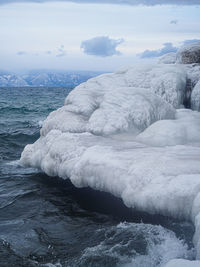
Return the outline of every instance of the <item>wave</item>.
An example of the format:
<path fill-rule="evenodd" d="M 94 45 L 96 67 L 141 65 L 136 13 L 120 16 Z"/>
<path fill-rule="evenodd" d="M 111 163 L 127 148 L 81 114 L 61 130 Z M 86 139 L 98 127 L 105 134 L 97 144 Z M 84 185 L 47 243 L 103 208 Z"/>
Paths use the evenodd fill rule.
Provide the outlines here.
<path fill-rule="evenodd" d="M 48 105 L 45 106 L 45 104 L 42 106 L 33 105 L 32 109 L 30 106 L 19 106 L 21 107 L 8 106 L 0 108 L 0 114 L 4 115 L 17 114 L 22 114 L 20 115 L 31 113 L 42 113 L 40 114 L 48 113 L 54 110 L 53 108 Z M 38 109 L 39 108 L 41 109 Z"/>
<path fill-rule="evenodd" d="M 145 224 L 125 223 L 121 223 L 117 225 L 109 227 L 103 227 L 95 230 L 92 235 L 98 240 L 96 246 L 89 246 L 84 249 L 79 257 L 75 256 L 67 260 L 60 259 L 57 257 L 53 260 L 43 263 L 36 257 L 33 259 L 23 258 L 23 262 L 22 259 L 22 255 L 18 254 L 15 248 L 11 249 L 13 245 L 6 241 L 0 242 L 1 251 L 8 255 L 9 259 L 13 256 L 21 262 L 20 266 L 59 267 L 69 266 L 74 267 L 78 266 L 81 267 L 91 266 L 101 267 L 103 266 L 108 267 L 112 266 L 129 267 L 164 267 L 168 261 L 174 258 L 180 258 L 191 259 L 193 255 L 193 251 L 188 250 L 187 246 L 181 240 L 177 239 L 174 233 L 159 226 L 154 226 Z M 49 255 L 51 250 L 53 254 L 53 249 L 49 244 Z M 39 234 L 42 235 L 42 228 Z M 48 236 L 46 236 L 46 237 L 48 241 Z"/>
<path fill-rule="evenodd" d="M 20 132 L 16 131 L 18 132 L 8 133 L 0 133 L 0 146 L 4 145 L 4 144 L 8 145 L 7 144 L 13 145 L 20 146 L 27 142 L 34 142 L 39 136 L 39 131 L 38 131 L 27 133 Z"/>
<path fill-rule="evenodd" d="M 36 111 L 36 109 L 34 108 L 31 109 L 31 108 L 25 106 L 15 107 L 11 106 L 8 106 L 0 108 L 0 113 L 2 114 L 6 114 L 4 113 L 8 114 L 12 113 L 14 114 L 18 113 L 21 114 L 30 113 Z"/>
<path fill-rule="evenodd" d="M 129 223 L 121 223 L 116 226 L 99 229 L 97 231 L 94 235 L 102 236 L 102 240 L 95 246 L 89 247 L 84 250 L 80 258 L 68 263 L 67 266 L 117 266 L 132 267 L 130 266 L 139 267 L 160 267 L 165 265 L 170 260 L 176 258 L 193 258 L 193 251 L 189 251 L 187 245 L 177 238 L 174 233 L 160 226 L 156 226 L 140 223 L 141 224 Z"/>
<path fill-rule="evenodd" d="M 4 133 L 0 133 L 0 158 L 3 159 L 7 160 L 12 159 L 17 159 L 22 151 L 24 146 L 29 143 L 34 143 L 37 139 L 39 136 L 39 130 L 37 130 L 33 132 L 31 130 L 29 133 L 25 133 L 17 131 L 16 132 L 8 133 L 2 132 Z"/>
<path fill-rule="evenodd" d="M 57 179 L 53 179 L 44 175 L 39 174 L 37 178 L 29 175 L 29 179 L 23 179 L 19 177 L 15 188 L 7 181 L 9 186 L 5 186 L 5 192 L 7 199 L 7 203 L 0 209 L 1 217 L 6 216 L 6 221 L 2 220 L 1 224 L 5 229 L 9 229 L 9 235 L 5 237 L 5 240 L 18 257 L 24 257 L 25 263 L 19 266 L 29 266 L 26 261 L 35 259 L 31 266 L 64 266 L 78 267 L 94 266 L 99 267 L 122 266 L 126 267 L 130 266 L 139 267 L 163 267 L 168 260 L 175 258 L 194 259 L 194 254 L 193 247 L 189 248 L 181 238 L 173 232 L 161 226 L 141 223 L 125 222 L 119 223 L 110 216 L 84 210 L 76 204 L 75 198 L 70 196 L 76 191 L 80 196 L 82 189 L 78 189 Z M 39 179 L 41 184 L 30 186 L 30 179 L 34 180 Z M 104 200 L 104 192 L 98 200 L 101 205 Z M 112 196 L 115 208 L 119 208 L 115 198 Z M 18 183 L 25 183 L 21 191 Z M 14 186 L 16 182 L 14 178 L 11 182 Z M 4 237 L 4 232 L 1 232 L 0 238 Z M 90 190 L 93 199 L 95 193 Z M 21 215 L 16 218 L 15 213 Z M 184 233 L 184 226 L 180 228 Z M 119 207 L 122 213 L 123 208 Z M 95 203 L 94 198 L 91 202 Z M 1 257 L 0 264 L 3 262 Z"/>

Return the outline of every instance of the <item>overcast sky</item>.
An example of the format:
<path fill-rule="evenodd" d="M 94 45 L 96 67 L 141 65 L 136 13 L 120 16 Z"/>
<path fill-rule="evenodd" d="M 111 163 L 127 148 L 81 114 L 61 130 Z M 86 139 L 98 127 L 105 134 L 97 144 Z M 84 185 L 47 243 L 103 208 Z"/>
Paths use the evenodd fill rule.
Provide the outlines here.
<path fill-rule="evenodd" d="M 70 1 L 32 1 L 0 0 L 0 69 L 10 70 L 41 69 L 91 70 L 97 70 L 108 71 L 116 69 L 124 65 L 132 65 L 139 60 L 151 60 L 159 56 L 168 52 L 173 52 L 185 42 L 197 41 L 200 40 L 200 0 L 134 0 L 82 1 L 78 0 Z M 159 2 L 164 5 L 153 5 Z M 144 4 L 138 6 L 138 2 Z"/>

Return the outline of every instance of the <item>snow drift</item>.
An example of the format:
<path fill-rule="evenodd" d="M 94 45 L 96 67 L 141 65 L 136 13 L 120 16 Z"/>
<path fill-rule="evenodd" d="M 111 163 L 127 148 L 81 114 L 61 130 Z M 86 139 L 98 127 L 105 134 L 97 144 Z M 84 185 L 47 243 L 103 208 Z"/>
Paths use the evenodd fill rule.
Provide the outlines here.
<path fill-rule="evenodd" d="M 34 144 L 26 146 L 21 157 L 21 164 L 42 169 L 46 173 L 51 176 L 58 176 L 64 179 L 69 178 L 75 186 L 82 187 L 89 186 L 96 189 L 111 193 L 117 197 L 121 197 L 127 206 L 153 214 L 160 214 L 193 221 L 196 228 L 194 242 L 197 252 L 197 259 L 200 259 L 200 124 L 200 112 L 184 109 L 185 100 L 190 101 L 191 105 L 195 110 L 199 110 L 200 101 L 196 95 L 200 95 L 198 81 L 199 77 L 198 66 L 174 64 L 158 64 L 156 65 L 137 66 L 130 68 L 122 69 L 115 73 L 102 75 L 76 87 L 67 98 L 63 107 L 51 113 L 45 121 L 41 130 L 41 136 Z M 170 266 L 175 266 L 173 262 Z"/>

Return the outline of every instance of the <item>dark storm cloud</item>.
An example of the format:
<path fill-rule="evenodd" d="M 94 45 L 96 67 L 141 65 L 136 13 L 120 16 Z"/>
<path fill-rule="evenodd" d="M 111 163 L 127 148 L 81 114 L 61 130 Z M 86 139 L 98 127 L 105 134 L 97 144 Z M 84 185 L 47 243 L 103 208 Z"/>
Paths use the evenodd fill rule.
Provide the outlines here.
<path fill-rule="evenodd" d="M 82 48 L 84 53 L 89 55 L 93 55 L 102 57 L 106 57 L 115 55 L 119 55 L 121 54 L 117 49 L 116 51 L 117 46 L 123 42 L 125 40 L 121 39 L 116 40 L 114 39 L 110 39 L 110 38 L 106 36 L 102 36 L 100 37 L 96 37 L 89 40 L 86 40 L 82 42 L 81 47 Z"/>
<path fill-rule="evenodd" d="M 166 4 L 177 5 L 200 5 L 200 0 L 61 0 L 59 1 L 66 2 L 85 3 L 99 3 L 103 4 L 107 3 L 114 4 L 119 4 L 138 5 L 145 5 L 149 6 L 156 5 L 162 5 Z M 33 2 L 37 3 L 48 2 L 57 1 L 55 0 L 0 0 L 0 4 L 14 3 L 19 2 Z"/>
<path fill-rule="evenodd" d="M 148 58 L 159 57 L 163 55 L 171 52 L 175 52 L 177 51 L 177 47 L 174 47 L 172 43 L 164 43 L 163 45 L 164 47 L 160 49 L 156 50 L 146 50 L 142 53 L 138 55 L 142 58 Z"/>

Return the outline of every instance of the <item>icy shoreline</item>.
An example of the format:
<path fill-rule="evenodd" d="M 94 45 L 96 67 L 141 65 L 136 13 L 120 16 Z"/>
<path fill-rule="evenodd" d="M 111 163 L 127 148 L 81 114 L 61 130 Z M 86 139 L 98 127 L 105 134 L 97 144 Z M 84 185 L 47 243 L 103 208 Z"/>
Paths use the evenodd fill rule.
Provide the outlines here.
<path fill-rule="evenodd" d="M 106 74 L 89 80 L 74 89 L 66 99 L 65 106 L 50 114 L 42 126 L 40 139 L 33 144 L 26 146 L 22 154 L 21 165 L 39 168 L 51 176 L 58 176 L 64 179 L 70 179 L 75 186 L 80 187 L 88 186 L 94 189 L 107 192 L 121 198 L 128 207 L 153 214 L 157 214 L 190 220 L 194 223 L 196 231 L 194 238 L 194 243 L 197 251 L 196 258 L 200 260 L 200 131 L 200 112 L 182 109 L 185 102 L 189 101 L 194 109 L 198 109 L 200 101 L 199 99 L 198 80 L 200 80 L 200 65 L 164 64 L 146 65 L 121 70 L 113 74 Z M 190 81 L 190 87 L 188 90 L 188 81 Z"/>

